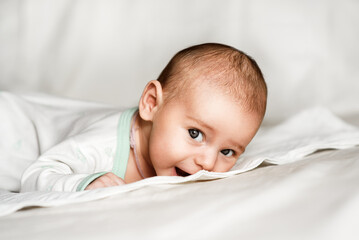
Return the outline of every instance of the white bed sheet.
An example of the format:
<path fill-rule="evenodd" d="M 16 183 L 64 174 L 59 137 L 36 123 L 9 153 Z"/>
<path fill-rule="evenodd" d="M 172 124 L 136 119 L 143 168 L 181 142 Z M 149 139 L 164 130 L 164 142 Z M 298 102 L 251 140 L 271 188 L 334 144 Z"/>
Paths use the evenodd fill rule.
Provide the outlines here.
<path fill-rule="evenodd" d="M 319 152 L 306 157 L 302 161 L 276 166 L 265 166 L 242 174 L 219 180 L 176 184 L 162 184 L 152 185 L 97 201 L 78 203 L 50 208 L 31 208 L 0 218 L 0 239 L 144 239 L 302 239 L 357 239 L 359 232 L 357 225 L 359 221 L 359 147 L 342 150 L 331 150 Z"/>

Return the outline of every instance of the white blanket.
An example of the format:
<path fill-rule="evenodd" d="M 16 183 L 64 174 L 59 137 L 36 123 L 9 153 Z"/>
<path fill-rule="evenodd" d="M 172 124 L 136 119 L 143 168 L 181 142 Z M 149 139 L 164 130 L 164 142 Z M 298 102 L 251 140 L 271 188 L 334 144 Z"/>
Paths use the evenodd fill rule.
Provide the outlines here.
<path fill-rule="evenodd" d="M 264 161 L 271 164 L 283 164 L 296 161 L 301 159 L 307 155 L 322 149 L 340 149 L 349 148 L 359 144 L 359 129 L 344 122 L 326 110 L 321 108 L 314 108 L 302 112 L 275 127 L 263 128 L 257 135 L 246 151 L 240 158 L 234 168 L 230 171 L 226 173 L 220 173 L 201 171 L 191 176 L 185 177 L 156 177 L 145 179 L 141 181 L 121 186 L 74 193 L 62 192 L 41 192 L 13 193 L 6 191 L 0 191 L 0 216 L 6 215 L 25 207 L 34 206 L 57 206 L 72 203 L 84 202 L 104 198 L 115 194 L 124 193 L 123 197 L 132 190 L 155 184 L 180 184 L 186 182 L 224 178 L 250 170 L 258 166 Z"/>

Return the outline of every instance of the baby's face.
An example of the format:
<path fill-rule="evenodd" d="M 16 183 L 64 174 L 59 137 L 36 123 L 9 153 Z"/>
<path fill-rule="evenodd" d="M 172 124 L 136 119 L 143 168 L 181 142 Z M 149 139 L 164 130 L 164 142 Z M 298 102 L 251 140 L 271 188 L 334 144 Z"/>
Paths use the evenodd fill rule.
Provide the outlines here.
<path fill-rule="evenodd" d="M 231 169 L 234 165 L 239 156 L 243 153 L 246 147 L 252 139 L 260 125 L 262 118 L 256 113 L 249 113 L 242 110 L 238 103 L 234 102 L 232 98 L 223 94 L 223 91 L 216 89 L 205 84 L 190 90 L 185 97 L 180 97 L 180 99 L 175 99 L 163 106 L 154 116 L 152 129 L 149 141 L 149 155 L 153 166 L 158 176 L 164 175 L 169 176 L 184 176 L 195 173 L 203 169 L 208 171 L 225 172 Z"/>

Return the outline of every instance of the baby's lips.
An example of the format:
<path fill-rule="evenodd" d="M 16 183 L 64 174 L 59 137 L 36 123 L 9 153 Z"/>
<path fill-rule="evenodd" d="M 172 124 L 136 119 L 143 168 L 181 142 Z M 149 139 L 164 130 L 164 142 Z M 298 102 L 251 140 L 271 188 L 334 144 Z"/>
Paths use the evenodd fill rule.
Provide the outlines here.
<path fill-rule="evenodd" d="M 174 167 L 171 174 L 173 176 L 178 176 L 177 172 L 176 171 L 176 167 Z"/>
<path fill-rule="evenodd" d="M 178 167 L 175 167 L 175 169 L 177 176 L 180 176 L 185 177 L 191 175 L 191 174 L 185 171 Z"/>

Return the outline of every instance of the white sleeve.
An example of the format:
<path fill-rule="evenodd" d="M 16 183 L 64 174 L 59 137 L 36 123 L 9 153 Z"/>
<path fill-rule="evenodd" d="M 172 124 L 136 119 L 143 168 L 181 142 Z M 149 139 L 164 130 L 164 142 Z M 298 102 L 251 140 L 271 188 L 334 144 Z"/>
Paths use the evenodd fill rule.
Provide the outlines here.
<path fill-rule="evenodd" d="M 41 156 L 30 167 L 25 170 L 21 180 L 21 192 L 30 191 L 79 191 L 84 190 L 89 183 L 100 176 L 112 170 L 116 139 L 115 134 L 110 136 L 105 136 L 98 131 L 86 133 L 70 138 L 50 149 Z"/>

